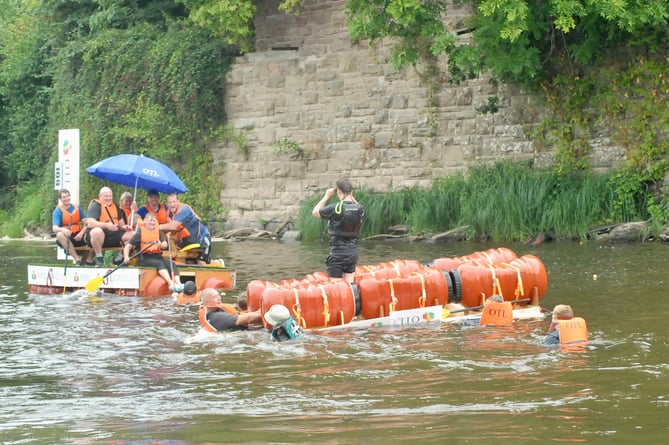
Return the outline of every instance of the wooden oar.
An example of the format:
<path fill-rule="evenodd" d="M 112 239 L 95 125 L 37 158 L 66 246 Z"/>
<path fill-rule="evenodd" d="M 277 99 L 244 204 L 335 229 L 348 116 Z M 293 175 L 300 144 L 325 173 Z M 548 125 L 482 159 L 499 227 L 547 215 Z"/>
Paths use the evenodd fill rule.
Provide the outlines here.
<path fill-rule="evenodd" d="M 94 278 L 87 282 L 85 286 L 86 290 L 90 293 L 96 292 L 102 284 L 105 278 L 109 276 L 125 264 L 121 263 L 103 276 L 98 276 Z M 136 257 L 142 253 L 157 242 L 150 243 L 141 250 L 129 258 L 131 260 Z"/>
<path fill-rule="evenodd" d="M 478 305 L 480 306 L 469 307 L 455 310 L 451 311 L 445 308 L 442 309 L 442 319 L 447 318 L 450 314 L 464 312 L 477 310 L 482 309 L 486 306 L 484 305 Z M 532 300 L 529 298 L 522 299 L 510 301 L 510 303 L 514 304 L 526 302 L 530 302 Z"/>

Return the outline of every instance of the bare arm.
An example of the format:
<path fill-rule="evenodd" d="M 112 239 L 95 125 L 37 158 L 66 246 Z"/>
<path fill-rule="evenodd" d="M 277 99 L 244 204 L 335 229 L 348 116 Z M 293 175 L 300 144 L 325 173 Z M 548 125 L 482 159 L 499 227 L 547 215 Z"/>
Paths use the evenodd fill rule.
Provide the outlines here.
<path fill-rule="evenodd" d="M 243 312 L 239 314 L 237 318 L 236 325 L 248 325 L 252 323 L 262 322 L 262 318 L 261 309 L 253 312 Z"/>
<path fill-rule="evenodd" d="M 325 206 L 330 199 L 334 196 L 336 192 L 336 188 L 329 188 L 326 192 L 322 198 L 316 205 L 312 211 L 312 216 L 320 218 L 320 214 L 319 210 Z"/>

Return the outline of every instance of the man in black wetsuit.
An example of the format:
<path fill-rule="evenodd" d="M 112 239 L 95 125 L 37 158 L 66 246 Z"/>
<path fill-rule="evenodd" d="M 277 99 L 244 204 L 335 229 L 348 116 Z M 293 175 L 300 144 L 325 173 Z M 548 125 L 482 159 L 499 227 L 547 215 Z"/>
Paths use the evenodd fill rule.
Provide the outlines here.
<path fill-rule="evenodd" d="M 328 276 L 335 278 L 342 278 L 349 282 L 353 282 L 353 277 L 358 260 L 358 239 L 362 220 L 364 216 L 364 207 L 357 202 L 352 193 L 353 188 L 351 182 L 346 179 L 341 179 L 336 182 L 336 187 L 328 189 L 322 199 L 317 203 L 312 212 L 313 216 L 328 220 L 328 229 L 330 249 L 326 264 Z M 340 201 L 334 204 L 325 205 L 336 193 Z"/>

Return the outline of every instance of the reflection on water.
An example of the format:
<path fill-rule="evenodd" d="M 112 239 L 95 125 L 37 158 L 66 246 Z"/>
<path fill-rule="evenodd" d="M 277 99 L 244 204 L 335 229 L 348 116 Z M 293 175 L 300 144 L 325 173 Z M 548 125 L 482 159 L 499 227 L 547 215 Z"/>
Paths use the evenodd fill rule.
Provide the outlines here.
<path fill-rule="evenodd" d="M 564 442 L 625 444 L 644 439 L 660 443 L 668 432 L 665 420 L 669 403 L 665 309 L 667 246 L 661 245 L 546 244 L 537 248 L 510 245 L 520 256 L 530 252 L 543 260 L 549 275 L 549 291 L 541 303 L 545 308 L 566 302 L 587 319 L 592 340 L 589 346 L 573 352 L 539 346 L 549 320 L 521 320 L 511 327 L 498 328 L 444 324 L 401 329 L 343 330 L 313 333 L 293 343 L 274 343 L 264 330 L 223 335 L 192 344 L 187 342 L 198 329 L 196 307 L 176 306 L 167 299 L 147 299 L 106 295 L 98 302 L 85 295 L 43 296 L 26 294 L 26 264 L 54 254 L 52 244 L 0 241 L 0 326 L 2 361 L 0 372 L 0 436 L 2 444 L 177 444 L 181 445 L 239 443 L 402 443 L 511 444 Z M 327 245 L 268 242 L 215 243 L 214 254 L 238 269 L 238 289 L 227 293 L 230 301 L 253 279 L 277 281 L 322 270 Z M 361 265 L 397 259 L 415 259 L 426 263 L 437 257 L 457 256 L 497 246 L 470 244 L 437 245 L 392 243 L 362 243 Z"/>

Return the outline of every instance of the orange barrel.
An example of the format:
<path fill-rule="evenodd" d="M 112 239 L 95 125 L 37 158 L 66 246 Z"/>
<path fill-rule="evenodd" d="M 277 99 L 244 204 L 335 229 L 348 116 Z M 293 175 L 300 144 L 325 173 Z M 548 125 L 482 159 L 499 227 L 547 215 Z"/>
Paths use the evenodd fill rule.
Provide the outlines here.
<path fill-rule="evenodd" d="M 333 280 L 328 282 L 290 287 L 266 286 L 262 293 L 261 304 L 262 314 L 266 313 L 274 304 L 281 304 L 289 308 L 290 312 L 304 328 L 317 328 L 345 324 L 351 321 L 356 314 L 356 288 L 342 280 Z"/>
<path fill-rule="evenodd" d="M 449 271 L 455 269 L 462 264 L 470 262 L 475 262 L 483 264 L 499 264 L 511 261 L 517 257 L 516 253 L 510 249 L 503 247 L 490 249 L 486 251 L 481 251 L 475 252 L 469 255 L 451 258 L 439 258 L 434 260 L 432 264 L 442 270 L 447 270 Z"/>
<path fill-rule="evenodd" d="M 376 277 L 364 277 L 358 285 L 362 307 L 361 311 L 364 318 L 369 319 L 388 315 L 393 310 L 400 310 L 411 309 L 439 304 L 445 304 L 449 298 L 449 287 L 447 279 L 442 271 L 433 267 L 425 267 L 420 270 L 400 277 L 384 279 Z"/>
<path fill-rule="evenodd" d="M 458 267 L 462 282 L 462 299 L 461 303 L 466 307 L 476 306 L 484 303 L 485 299 L 495 294 L 502 296 L 507 302 L 516 299 L 516 293 L 518 282 L 518 274 L 516 270 L 501 264 L 497 265 L 476 263 L 473 262 L 462 265 Z"/>
<path fill-rule="evenodd" d="M 251 312 L 255 311 L 261 308 L 261 302 L 262 294 L 264 290 L 267 286 L 271 286 L 278 287 L 278 284 L 270 281 L 260 280 L 251 280 L 247 285 L 247 300 L 248 310 Z"/>
<path fill-rule="evenodd" d="M 392 278 L 410 274 L 410 273 L 421 270 L 424 266 L 417 260 L 399 260 L 398 259 L 388 262 L 380 263 L 376 265 L 357 267 L 354 277 L 354 282 L 357 282 L 364 277 L 371 276 L 382 279 L 387 278 Z"/>
<path fill-rule="evenodd" d="M 518 257 L 512 250 L 507 248 L 501 247 L 502 248 L 487 249 L 489 250 L 476 252 L 468 256 L 469 259 L 483 264 L 491 264 L 493 265 L 511 261 Z"/>
<path fill-rule="evenodd" d="M 533 255 L 523 255 L 523 256 L 508 263 L 509 266 L 516 268 L 519 272 L 521 280 L 518 284 L 519 289 L 518 294 L 519 298 L 532 297 L 532 289 L 536 287 L 539 299 L 543 298 L 548 289 L 548 281 L 546 269 L 542 261 L 537 257 Z"/>
<path fill-rule="evenodd" d="M 320 283 L 330 281 L 331 279 L 327 273 L 325 272 L 315 272 L 313 273 L 305 276 L 304 280 L 310 283 Z"/>
<path fill-rule="evenodd" d="M 172 293 L 167 283 L 163 278 L 157 275 L 150 280 L 144 288 L 144 296 L 157 296 L 168 295 Z"/>

